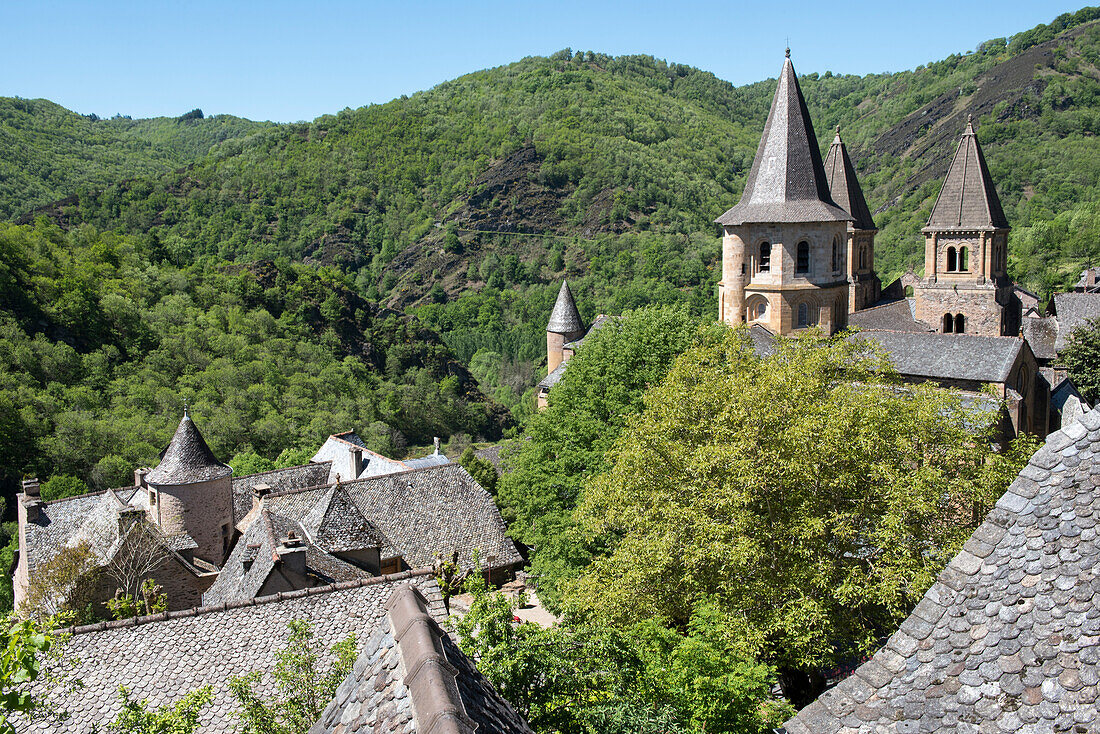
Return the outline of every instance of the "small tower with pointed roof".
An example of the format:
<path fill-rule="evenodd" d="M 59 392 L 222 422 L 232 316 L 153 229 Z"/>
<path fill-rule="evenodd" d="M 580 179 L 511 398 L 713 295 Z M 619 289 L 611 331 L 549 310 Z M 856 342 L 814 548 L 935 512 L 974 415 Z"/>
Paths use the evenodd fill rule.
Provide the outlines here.
<path fill-rule="evenodd" d="M 217 460 L 185 408 L 184 415 L 159 464 L 144 476 L 149 496 L 148 509 L 151 519 L 167 537 L 180 539 L 174 545 L 184 554 L 219 567 L 227 556 L 233 539 L 234 528 L 231 468 Z"/>
<path fill-rule="evenodd" d="M 837 126 L 835 136 L 825 160 L 824 165 L 833 201 L 852 216 L 852 220 L 848 223 L 845 253 L 849 291 L 849 312 L 858 311 L 873 305 L 878 301 L 881 291 L 881 282 L 874 270 L 874 240 L 877 229 L 857 178 L 855 170 Z"/>
<path fill-rule="evenodd" d="M 923 234 L 926 240 L 925 276 L 915 288 L 917 318 L 947 333 L 970 333 L 987 336 L 1014 336 L 1019 330 L 1018 302 L 1013 298 L 1013 286 L 1007 275 L 1007 241 L 1010 228 L 1005 216 L 974 129 L 972 118 L 968 117 L 966 126 Z"/>
<path fill-rule="evenodd" d="M 763 134 L 739 202 L 715 221 L 723 227 L 723 268 L 719 291 L 719 316 L 725 322 L 758 324 L 776 333 L 787 334 L 818 325 L 829 334 L 846 326 L 848 311 L 847 249 L 848 223 L 854 218 L 834 202 L 806 104 L 797 81 L 788 49 Z"/>
<path fill-rule="evenodd" d="M 585 333 L 584 325 L 567 282 L 563 281 L 547 326 L 547 354 L 548 372 L 553 372 L 564 360 L 563 351 L 566 344 L 582 337 Z"/>

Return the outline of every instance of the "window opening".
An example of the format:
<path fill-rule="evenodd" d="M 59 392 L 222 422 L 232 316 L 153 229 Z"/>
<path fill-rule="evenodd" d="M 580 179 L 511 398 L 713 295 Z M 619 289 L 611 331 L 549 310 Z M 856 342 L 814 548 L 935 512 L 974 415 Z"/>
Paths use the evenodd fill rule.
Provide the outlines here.
<path fill-rule="evenodd" d="M 809 263 L 810 259 L 809 246 L 809 242 L 803 241 L 798 243 L 797 250 L 796 273 L 804 274 L 809 272 Z"/>
<path fill-rule="evenodd" d="M 770 260 L 771 244 L 768 242 L 764 242 L 760 244 L 759 250 L 760 254 L 759 261 L 759 272 L 769 272 L 770 268 Z"/>

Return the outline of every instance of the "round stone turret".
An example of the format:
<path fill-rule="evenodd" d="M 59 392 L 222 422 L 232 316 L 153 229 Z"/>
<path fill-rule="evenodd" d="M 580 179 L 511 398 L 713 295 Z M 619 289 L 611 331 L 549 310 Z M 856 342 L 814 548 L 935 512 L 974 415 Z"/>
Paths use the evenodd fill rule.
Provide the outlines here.
<path fill-rule="evenodd" d="M 232 469 L 216 459 L 186 411 L 158 466 L 144 477 L 148 487 L 150 516 L 166 536 L 188 535 L 194 542 L 192 556 L 219 566 L 227 555 L 234 530 L 232 492 Z"/>
<path fill-rule="evenodd" d="M 548 372 L 553 372 L 563 361 L 564 345 L 584 336 L 586 330 L 566 280 L 563 282 L 547 326 L 547 350 Z"/>

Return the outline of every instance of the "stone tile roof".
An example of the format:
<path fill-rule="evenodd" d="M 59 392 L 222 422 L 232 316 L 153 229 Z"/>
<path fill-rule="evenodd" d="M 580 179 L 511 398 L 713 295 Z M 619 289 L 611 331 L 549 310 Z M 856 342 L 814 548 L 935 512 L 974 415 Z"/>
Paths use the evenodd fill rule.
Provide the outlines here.
<path fill-rule="evenodd" d="M 903 375 L 939 379 L 958 379 L 986 382 L 1005 382 L 1021 350 L 1026 345 L 1022 339 L 1014 337 L 991 337 L 966 334 L 950 334 L 889 331 L 864 331 L 857 337 L 878 343 L 887 353 L 899 373 Z"/>
<path fill-rule="evenodd" d="M 581 347 L 586 340 L 605 326 L 614 321 L 618 320 L 618 317 L 611 317 L 603 314 L 599 314 L 592 324 L 581 338 L 565 344 L 565 348 L 570 348 L 576 351 Z"/>
<path fill-rule="evenodd" d="M 562 378 L 566 370 L 568 362 L 562 362 L 536 385 L 541 390 L 548 390 L 555 386 Z"/>
<path fill-rule="evenodd" d="M 775 353 L 775 335 L 765 327 L 756 324 L 748 328 L 748 335 L 752 342 L 755 353 L 762 358 L 769 357 Z"/>
<path fill-rule="evenodd" d="M 186 411 L 177 429 L 159 464 L 146 475 L 146 481 L 155 485 L 181 485 L 208 481 L 232 474 L 232 469 L 216 459 Z"/>
<path fill-rule="evenodd" d="M 740 201 L 716 220 L 717 224 L 729 226 L 752 222 L 808 222 L 851 221 L 852 217 L 833 201 L 810 117 L 791 62 L 788 51 L 758 149 L 748 176 Z"/>
<path fill-rule="evenodd" d="M 502 451 L 511 444 L 511 441 L 504 442 L 482 448 L 475 451 L 475 455 L 479 458 L 490 462 L 499 474 L 505 470 L 504 463 L 504 458 Z"/>
<path fill-rule="evenodd" d="M 828 181 L 832 200 L 851 215 L 856 229 L 869 230 L 877 229 L 861 188 L 853 165 L 840 135 L 839 125 L 834 139 L 824 162 L 824 167 Z"/>
<path fill-rule="evenodd" d="M 884 303 L 880 303 L 868 308 L 850 313 L 848 321 L 850 327 L 856 327 L 866 330 L 879 330 L 921 332 L 929 332 L 936 331 L 933 327 L 915 318 L 915 308 L 914 299 L 905 298 Z"/>
<path fill-rule="evenodd" d="M 370 521 L 365 518 L 342 484 L 336 483 L 323 492 L 317 503 L 300 521 L 301 526 L 313 543 L 320 546 L 329 552 L 336 553 L 372 548 L 381 548 L 387 542 L 383 535 Z"/>
<path fill-rule="evenodd" d="M 900 628 L 875 657 L 784 725 L 790 734 L 832 734 L 836 732 L 1095 732 L 1100 724 L 1098 685 L 1100 678 L 1100 493 L 1100 413 L 1094 412 L 1050 436 Z"/>
<path fill-rule="evenodd" d="M 1059 330 L 1058 320 L 1054 317 L 1043 317 L 1039 318 L 1022 318 L 1021 335 L 1027 341 L 1037 359 L 1051 360 L 1055 358 L 1057 351 L 1055 347 L 1058 338 Z"/>
<path fill-rule="evenodd" d="M 234 523 L 238 523 L 251 511 L 253 504 L 252 487 L 258 484 L 266 484 L 275 492 L 311 487 L 321 486 L 327 484 L 332 461 L 325 461 L 238 477 L 233 478 Z"/>
<path fill-rule="evenodd" d="M 993 229 L 1009 227 L 973 127 L 972 122 L 968 117 L 967 124 L 925 229 Z"/>
<path fill-rule="evenodd" d="M 444 465 L 450 463 L 450 459 L 445 454 L 439 453 L 434 453 L 423 457 L 412 459 L 407 459 L 402 462 L 408 469 L 416 469 Z"/>
<path fill-rule="evenodd" d="M 329 647 L 353 634 L 358 637 L 360 647 L 385 621 L 385 605 L 393 594 L 407 584 L 415 585 L 427 600 L 428 613 L 440 622 L 445 615 L 439 590 L 428 569 L 280 594 L 219 607 L 206 607 L 75 628 L 66 646 L 66 656 L 77 662 L 64 679 L 82 678 L 84 685 L 59 702 L 71 717 L 61 724 L 15 721 L 18 732 L 90 733 L 96 725 L 100 730 L 118 714 L 118 686 L 126 686 L 134 697 L 155 707 L 177 701 L 186 693 L 208 684 L 214 686 L 214 700 L 200 714 L 199 734 L 213 734 L 234 730 L 237 707 L 227 685 L 230 678 L 256 671 L 268 674 L 276 668 L 276 655 L 288 637 L 287 623 L 295 619 L 308 619 L 313 625 L 315 645 L 327 665 Z M 266 674 L 257 689 L 266 695 L 274 692 L 273 681 Z"/>
<path fill-rule="evenodd" d="M 531 734 L 529 726 L 495 690 L 431 616 L 426 599 L 410 587 L 395 592 L 388 603 L 389 616 L 367 643 L 352 672 L 339 687 L 334 698 L 311 729 L 309 734 L 341 734 L 359 732 L 416 734 L 442 731 L 468 734 L 475 731 L 505 734 Z"/>
<path fill-rule="evenodd" d="M 1100 293 L 1059 293 L 1054 296 L 1054 310 L 1058 325 L 1058 334 L 1055 343 L 1055 351 L 1060 351 L 1066 346 L 1073 331 L 1078 328 L 1086 325 L 1089 319 L 1100 318 Z"/>
<path fill-rule="evenodd" d="M 567 281 L 563 281 L 547 326 L 547 331 L 562 334 L 573 334 L 584 331 L 584 325 L 569 287 Z"/>
<path fill-rule="evenodd" d="M 496 568 L 520 562 L 521 558 L 513 542 L 507 537 L 505 524 L 491 496 L 458 464 L 443 465 L 343 483 L 344 488 L 361 513 L 392 545 L 390 556 L 383 547 L 382 558 L 400 555 L 411 568 L 431 566 L 439 557 L 448 558 L 457 550 L 463 567 L 471 567 L 473 550 L 478 549 L 482 564 L 494 556 Z M 295 521 L 304 518 L 328 489 L 327 488 L 271 494 L 263 504 L 271 513 Z"/>

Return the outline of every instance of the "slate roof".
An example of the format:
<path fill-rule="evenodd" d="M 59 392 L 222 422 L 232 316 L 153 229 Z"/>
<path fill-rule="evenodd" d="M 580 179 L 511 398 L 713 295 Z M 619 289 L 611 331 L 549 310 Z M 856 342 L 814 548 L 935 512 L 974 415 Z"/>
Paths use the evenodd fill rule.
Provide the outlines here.
<path fill-rule="evenodd" d="M 234 507 L 234 523 L 238 523 L 251 511 L 253 503 L 252 487 L 258 484 L 267 484 L 275 492 L 301 488 L 321 486 L 327 484 L 332 461 L 325 461 L 248 475 L 234 478 L 232 484 Z"/>
<path fill-rule="evenodd" d="M 602 314 L 596 317 L 592 324 L 581 338 L 563 345 L 567 348 L 570 348 L 576 351 L 580 348 L 587 339 L 607 325 L 618 318 L 612 317 Z"/>
<path fill-rule="evenodd" d="M 583 332 L 585 328 L 574 299 L 566 281 L 563 281 L 547 326 L 547 331 L 562 334 L 573 334 L 579 332 Z"/>
<path fill-rule="evenodd" d="M 851 221 L 852 217 L 833 202 L 810 117 L 791 62 L 789 50 L 779 77 L 778 85 L 757 151 L 739 202 L 714 221 L 722 226 L 738 225 L 748 222 L 806 222 Z"/>
<path fill-rule="evenodd" d="M 315 646 L 327 665 L 329 647 L 353 634 L 358 637 L 360 650 L 368 638 L 385 623 L 385 605 L 394 592 L 411 583 L 427 598 L 428 613 L 437 621 L 445 618 L 440 592 L 428 569 L 270 596 L 224 607 L 205 607 L 76 628 L 66 646 L 66 658 L 76 661 L 74 668 L 65 672 L 63 681 L 81 678 L 85 684 L 58 702 L 71 716 L 64 723 L 15 721 L 19 732 L 60 732 L 66 734 L 89 734 L 97 724 L 100 730 L 119 713 L 118 686 L 127 686 L 136 700 L 147 699 L 152 708 L 176 701 L 187 693 L 207 684 L 214 686 L 214 701 L 201 712 L 199 734 L 211 734 L 232 731 L 237 722 L 235 700 L 226 686 L 230 678 L 254 671 L 273 672 L 277 654 L 288 637 L 287 622 L 298 618 L 312 622 Z M 256 689 L 266 696 L 274 692 L 273 680 L 267 674 Z M 39 692 L 49 683 L 38 683 Z"/>
<path fill-rule="evenodd" d="M 752 342 L 755 353 L 762 358 L 770 356 L 775 353 L 775 335 L 765 327 L 758 324 L 753 324 L 748 330 L 749 337 Z"/>
<path fill-rule="evenodd" d="M 1056 344 L 1059 333 L 1059 327 L 1058 320 L 1054 317 L 1043 317 L 1039 318 L 1022 318 L 1021 334 L 1027 342 L 1038 359 L 1051 360 L 1056 356 Z"/>
<path fill-rule="evenodd" d="M 853 165 L 840 135 L 839 125 L 834 139 L 824 162 L 824 167 L 828 181 L 832 200 L 852 216 L 855 229 L 870 230 L 877 229 L 861 188 Z"/>
<path fill-rule="evenodd" d="M 541 390 L 548 390 L 555 386 L 560 381 L 566 370 L 568 362 L 562 362 L 536 385 Z"/>
<path fill-rule="evenodd" d="M 1100 544 L 1097 537 L 1100 509 L 1100 412 L 1091 412 L 1074 424 L 1051 435 L 899 629 L 869 662 L 786 723 L 785 730 L 793 734 L 833 734 L 837 732 L 1096 732 L 1098 725 L 1098 683 L 1100 679 Z"/>
<path fill-rule="evenodd" d="M 868 308 L 850 313 L 848 321 L 850 327 L 856 327 L 866 330 L 880 330 L 918 332 L 930 332 L 934 331 L 933 327 L 915 318 L 915 299 L 905 298 L 899 300 L 877 304 Z"/>
<path fill-rule="evenodd" d="M 1054 296 L 1054 311 L 1057 318 L 1058 328 L 1058 334 L 1055 343 L 1055 351 L 1061 351 L 1066 345 L 1073 331 L 1080 326 L 1084 326 L 1089 319 L 1100 318 L 1100 293 L 1059 293 Z"/>
<path fill-rule="evenodd" d="M 985 230 L 1009 227 L 973 127 L 972 122 L 968 117 L 967 124 L 925 229 L 950 229 Z"/>
<path fill-rule="evenodd" d="M 186 411 L 177 429 L 159 464 L 146 475 L 146 481 L 155 485 L 179 485 L 203 482 L 231 475 L 232 469 L 216 459 Z"/>
<path fill-rule="evenodd" d="M 876 342 L 883 347 L 899 373 L 903 375 L 937 379 L 957 379 L 986 382 L 1005 382 L 1024 344 L 1023 339 L 1012 337 L 992 337 L 964 334 L 921 333 L 893 331 L 864 331 L 858 337 Z"/>
<path fill-rule="evenodd" d="M 388 603 L 389 613 L 386 620 L 367 642 L 352 671 L 339 687 L 334 698 L 311 729 L 309 734 L 348 734 L 358 732 L 417 734 L 442 731 L 466 734 L 477 732 L 508 734 L 531 734 L 531 728 L 495 690 L 432 617 L 426 599 L 410 586 L 396 591 Z"/>
<path fill-rule="evenodd" d="M 445 454 L 439 453 L 434 453 L 419 458 L 403 460 L 403 464 L 409 469 L 416 469 L 434 466 L 439 466 L 451 463 L 449 458 Z"/>

